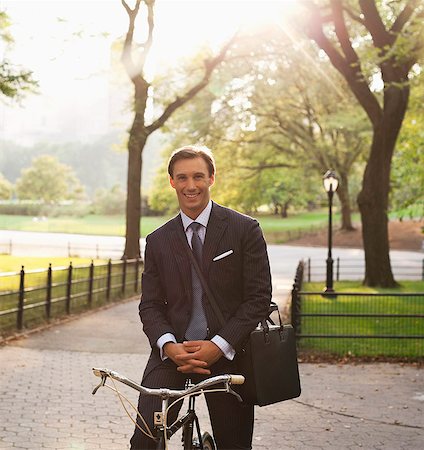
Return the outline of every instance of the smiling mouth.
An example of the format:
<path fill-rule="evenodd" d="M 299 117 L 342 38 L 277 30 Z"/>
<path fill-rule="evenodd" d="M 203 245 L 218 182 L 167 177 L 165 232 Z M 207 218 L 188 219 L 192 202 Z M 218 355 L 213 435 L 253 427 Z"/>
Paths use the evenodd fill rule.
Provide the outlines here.
<path fill-rule="evenodd" d="M 187 198 L 191 199 L 195 198 L 199 195 L 201 194 L 197 193 L 195 194 L 184 194 Z"/>

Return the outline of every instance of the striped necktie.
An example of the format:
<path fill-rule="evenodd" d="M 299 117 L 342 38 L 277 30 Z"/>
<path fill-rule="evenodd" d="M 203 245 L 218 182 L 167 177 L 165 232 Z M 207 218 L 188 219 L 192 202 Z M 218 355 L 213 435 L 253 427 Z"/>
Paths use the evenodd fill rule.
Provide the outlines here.
<path fill-rule="evenodd" d="M 189 324 L 185 334 L 186 339 L 191 340 L 203 340 L 207 335 L 207 321 L 202 301 L 203 295 L 203 290 L 201 282 L 196 270 L 192 264 L 191 270 L 192 272 L 192 310 Z M 194 221 L 190 226 L 193 232 L 191 241 L 192 251 L 201 269 L 202 266 L 202 253 L 203 245 L 198 233 L 199 229 L 202 225 Z"/>

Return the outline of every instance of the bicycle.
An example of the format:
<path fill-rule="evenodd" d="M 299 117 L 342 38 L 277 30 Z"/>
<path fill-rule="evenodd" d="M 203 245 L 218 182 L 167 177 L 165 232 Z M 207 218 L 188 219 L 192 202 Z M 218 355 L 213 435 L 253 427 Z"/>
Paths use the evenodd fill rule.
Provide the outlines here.
<path fill-rule="evenodd" d="M 146 429 L 142 429 L 130 415 L 131 419 L 140 430 L 156 441 L 156 450 L 166 450 L 168 446 L 168 441 L 178 430 L 182 429 L 182 442 L 184 450 L 217 450 L 213 437 L 207 432 L 201 433 L 199 419 L 195 410 L 195 397 L 205 393 L 224 392 L 234 395 L 242 402 L 241 396 L 231 389 L 231 385 L 244 384 L 244 376 L 226 374 L 208 378 L 196 384 L 192 383 L 190 379 L 186 380 L 185 390 L 176 390 L 165 388 L 154 389 L 145 387 L 112 370 L 106 369 L 93 368 L 93 372 L 96 376 L 101 377 L 101 382 L 94 389 L 92 393 L 95 394 L 99 388 L 104 386 L 109 388 L 117 393 L 124 409 L 129 414 L 122 400 L 124 398 L 137 413 Z M 132 403 L 122 395 L 116 387 L 114 380 L 118 381 L 144 394 L 162 397 L 162 411 L 154 413 L 155 434 L 149 428 L 146 422 Z M 188 397 L 188 411 L 168 427 L 167 423 L 167 415 L 170 408 L 178 401 L 182 401 Z M 115 386 L 106 385 L 106 382 L 109 377 Z M 221 388 L 209 389 L 219 384 L 224 384 Z M 173 401 L 169 404 L 171 397 Z"/>

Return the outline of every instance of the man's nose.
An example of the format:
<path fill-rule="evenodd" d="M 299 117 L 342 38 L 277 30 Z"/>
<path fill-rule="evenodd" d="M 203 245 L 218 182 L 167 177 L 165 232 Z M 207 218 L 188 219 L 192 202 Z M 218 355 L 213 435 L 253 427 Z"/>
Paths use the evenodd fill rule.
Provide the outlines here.
<path fill-rule="evenodd" d="M 193 178 L 189 178 L 187 182 L 187 188 L 190 190 L 196 189 L 196 187 L 195 180 Z"/>

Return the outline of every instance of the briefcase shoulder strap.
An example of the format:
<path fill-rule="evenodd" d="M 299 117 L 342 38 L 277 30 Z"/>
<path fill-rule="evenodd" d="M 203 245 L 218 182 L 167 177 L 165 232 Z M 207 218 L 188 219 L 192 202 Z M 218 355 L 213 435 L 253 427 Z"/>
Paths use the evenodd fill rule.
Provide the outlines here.
<path fill-rule="evenodd" d="M 193 253 L 187 244 L 186 248 L 191 261 L 197 273 L 200 280 L 205 293 L 212 308 L 214 312 L 220 323 L 221 327 L 224 327 L 225 323 L 226 323 L 222 313 L 205 279 L 203 274 Z"/>

